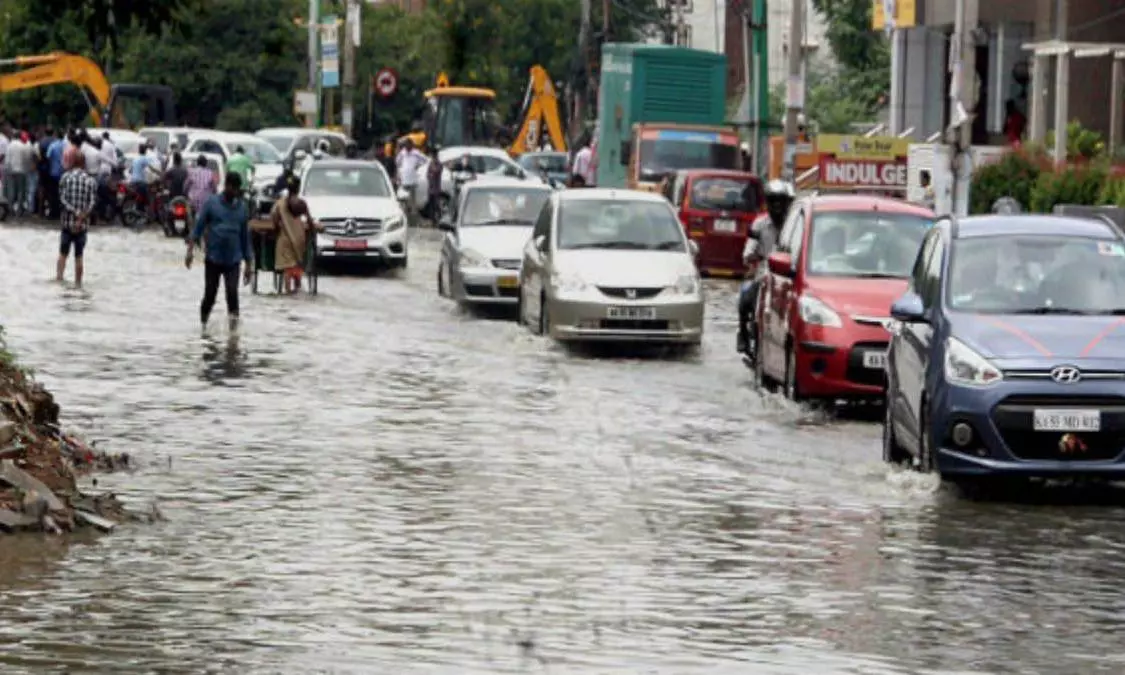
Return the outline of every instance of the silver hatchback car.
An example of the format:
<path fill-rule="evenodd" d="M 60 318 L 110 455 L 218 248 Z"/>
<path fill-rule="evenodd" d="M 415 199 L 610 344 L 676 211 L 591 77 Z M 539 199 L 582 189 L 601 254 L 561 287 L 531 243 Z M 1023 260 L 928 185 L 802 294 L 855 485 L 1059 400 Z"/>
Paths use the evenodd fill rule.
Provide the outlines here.
<path fill-rule="evenodd" d="M 696 261 L 697 249 L 687 238 L 670 204 L 659 194 L 609 189 L 584 189 L 555 192 L 540 214 L 523 254 L 520 276 L 519 320 L 539 333 L 564 341 L 640 341 L 699 345 L 703 335 L 704 296 Z"/>
<path fill-rule="evenodd" d="M 438 225 L 445 232 L 437 278 L 438 294 L 452 298 L 461 304 L 517 304 L 518 276 L 524 244 L 528 241 L 535 221 L 552 192 L 551 188 L 541 183 L 482 177 L 468 183 L 463 187 L 453 223 L 443 222 Z"/>

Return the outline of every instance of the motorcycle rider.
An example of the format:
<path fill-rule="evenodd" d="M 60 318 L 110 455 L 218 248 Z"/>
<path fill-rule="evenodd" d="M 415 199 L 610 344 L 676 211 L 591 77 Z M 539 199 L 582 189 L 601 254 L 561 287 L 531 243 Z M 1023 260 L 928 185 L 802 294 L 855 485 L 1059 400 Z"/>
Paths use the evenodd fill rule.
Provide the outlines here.
<path fill-rule="evenodd" d="M 753 276 L 742 284 L 739 296 L 739 324 L 737 340 L 737 350 L 741 353 L 750 356 L 750 337 L 756 335 L 756 308 L 761 282 L 768 271 L 764 262 L 775 249 L 786 216 L 796 196 L 795 190 L 791 183 L 780 180 L 771 180 L 764 189 L 767 213 L 755 221 L 743 252 L 743 259 Z"/>

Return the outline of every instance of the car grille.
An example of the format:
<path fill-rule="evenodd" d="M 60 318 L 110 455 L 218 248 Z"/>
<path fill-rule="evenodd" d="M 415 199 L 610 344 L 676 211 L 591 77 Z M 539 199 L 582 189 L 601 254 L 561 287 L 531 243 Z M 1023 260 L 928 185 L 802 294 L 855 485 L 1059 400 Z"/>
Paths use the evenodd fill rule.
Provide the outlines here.
<path fill-rule="evenodd" d="M 1016 459 L 1082 462 L 1087 461 L 1107 461 L 1115 459 L 1125 451 L 1125 398 L 1101 396 L 1012 396 L 1005 399 L 992 410 L 992 419 L 1009 451 Z M 1101 430 L 1095 433 L 1087 432 L 1076 434 L 1086 446 L 1086 450 L 1080 454 L 1062 452 L 1059 446 L 1065 433 L 1036 431 L 1033 427 L 1033 411 L 1038 408 L 1096 408 L 1102 412 Z"/>
<path fill-rule="evenodd" d="M 871 351 L 886 351 L 889 343 L 875 342 L 862 342 L 855 344 L 848 357 L 847 366 L 845 376 L 847 380 L 858 384 L 871 386 L 886 387 L 887 383 L 885 370 L 880 369 L 873 369 L 864 367 L 863 360 L 864 353 Z"/>
<path fill-rule="evenodd" d="M 519 288 L 495 288 L 491 285 L 477 284 L 465 284 L 464 288 L 467 295 L 479 297 L 489 297 L 512 298 L 518 297 L 519 292 Z"/>
<path fill-rule="evenodd" d="M 599 291 L 610 297 L 632 299 L 647 299 L 652 298 L 664 291 L 663 287 L 632 288 L 614 287 L 604 287 L 598 286 Z"/>
<path fill-rule="evenodd" d="M 323 225 L 325 234 L 335 237 L 344 237 L 367 238 L 379 234 L 382 229 L 382 222 L 379 220 L 367 219 L 354 219 L 355 228 L 353 232 L 349 232 L 347 227 L 348 219 L 323 219 L 319 222 Z"/>
<path fill-rule="evenodd" d="M 496 268 L 512 270 L 519 270 L 521 267 L 521 259 L 492 259 L 491 264 Z"/>
<path fill-rule="evenodd" d="M 610 330 L 660 331 L 665 331 L 669 330 L 670 324 L 668 320 L 643 320 L 621 319 L 602 319 L 599 324 L 601 329 Z"/>

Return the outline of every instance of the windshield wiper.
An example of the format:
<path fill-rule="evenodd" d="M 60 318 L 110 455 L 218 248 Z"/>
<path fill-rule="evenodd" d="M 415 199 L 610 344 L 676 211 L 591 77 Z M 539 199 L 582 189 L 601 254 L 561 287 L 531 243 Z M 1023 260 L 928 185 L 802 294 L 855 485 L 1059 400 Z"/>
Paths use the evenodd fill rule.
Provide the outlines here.
<path fill-rule="evenodd" d="M 625 249 L 642 250 L 648 248 L 635 242 L 625 241 L 608 241 L 606 242 L 598 242 L 582 243 L 567 247 L 573 249 Z"/>
<path fill-rule="evenodd" d="M 669 241 L 661 242 L 653 246 L 653 250 L 663 251 L 672 250 L 683 250 L 683 242 L 673 240 Z"/>
<path fill-rule="evenodd" d="M 1088 315 L 1092 313 L 1071 308 L 1043 306 L 1015 310 L 1008 313 L 1023 315 Z"/>
<path fill-rule="evenodd" d="M 533 221 L 522 219 L 499 219 L 489 220 L 473 223 L 469 227 L 484 226 L 507 225 L 534 225 Z"/>
<path fill-rule="evenodd" d="M 901 275 L 888 273 L 870 272 L 868 273 L 858 273 L 851 275 L 853 278 L 868 279 L 901 279 L 906 278 Z"/>

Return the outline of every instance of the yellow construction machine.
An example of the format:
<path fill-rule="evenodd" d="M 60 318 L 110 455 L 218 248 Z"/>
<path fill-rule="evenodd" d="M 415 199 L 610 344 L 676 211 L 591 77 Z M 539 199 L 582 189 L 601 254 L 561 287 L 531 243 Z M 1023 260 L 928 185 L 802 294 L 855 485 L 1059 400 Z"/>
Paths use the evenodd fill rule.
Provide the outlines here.
<path fill-rule="evenodd" d="M 540 149 L 545 131 L 553 150 L 563 152 L 567 150 L 556 90 L 546 70 L 540 65 L 531 66 L 529 83 L 522 106 L 520 127 L 507 151 L 514 156 Z"/>

